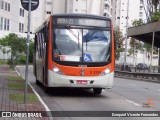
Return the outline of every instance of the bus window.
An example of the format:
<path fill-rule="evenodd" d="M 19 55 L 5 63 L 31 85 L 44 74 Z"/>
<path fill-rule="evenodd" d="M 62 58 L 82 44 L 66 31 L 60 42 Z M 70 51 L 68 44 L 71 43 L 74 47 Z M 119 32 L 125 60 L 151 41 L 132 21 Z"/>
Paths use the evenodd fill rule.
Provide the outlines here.
<path fill-rule="evenodd" d="M 71 30 L 65 29 L 55 29 L 55 33 L 54 48 L 53 55 L 54 53 L 54 58 L 59 56 L 60 61 L 75 61 L 79 62 L 80 60 L 81 55 L 82 57 L 82 47 L 79 46 L 82 46 L 82 42 L 81 37 L 82 39 L 82 33 L 80 29 L 69 29 Z"/>
<path fill-rule="evenodd" d="M 90 30 L 84 29 L 83 32 L 84 36 L 83 37 L 83 61 L 86 62 L 104 62 L 108 61 L 109 58 L 111 53 L 110 52 L 110 44 L 111 42 L 110 31 L 96 30 Z"/>
<path fill-rule="evenodd" d="M 111 32 L 110 31 L 98 30 L 80 29 L 55 29 L 54 32 L 55 37 L 53 41 L 54 47 L 53 55 L 55 60 L 65 61 L 78 62 L 108 62 L 110 57 L 110 51 L 111 35 L 110 37 Z"/>

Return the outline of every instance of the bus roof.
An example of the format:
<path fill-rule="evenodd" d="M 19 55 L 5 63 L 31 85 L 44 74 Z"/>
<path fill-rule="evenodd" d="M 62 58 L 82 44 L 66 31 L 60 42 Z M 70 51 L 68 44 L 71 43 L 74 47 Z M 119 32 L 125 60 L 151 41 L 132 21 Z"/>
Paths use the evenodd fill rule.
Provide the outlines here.
<path fill-rule="evenodd" d="M 111 19 L 105 16 L 94 15 L 90 14 L 79 14 L 71 13 L 69 14 L 55 14 L 51 16 L 56 17 L 76 17 L 81 18 L 79 17 L 86 18 L 91 18 L 98 19 L 102 19 L 107 20 L 105 19 L 111 20 Z"/>
<path fill-rule="evenodd" d="M 105 16 L 94 15 L 90 14 L 79 14 L 71 13 L 69 14 L 54 14 L 50 16 L 49 15 L 49 19 L 48 17 L 45 22 L 38 27 L 35 32 L 35 33 L 43 28 L 44 28 L 44 27 L 47 23 L 48 22 L 50 17 L 52 16 L 53 17 L 70 17 L 83 18 L 91 18 L 96 19 L 109 20 L 110 22 L 111 19 Z"/>

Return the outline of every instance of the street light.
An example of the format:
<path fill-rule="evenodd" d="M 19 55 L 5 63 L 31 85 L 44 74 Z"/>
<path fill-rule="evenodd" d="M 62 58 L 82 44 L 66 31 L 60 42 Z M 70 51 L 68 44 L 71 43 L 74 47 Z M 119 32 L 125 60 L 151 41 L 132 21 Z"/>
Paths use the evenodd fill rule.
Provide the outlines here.
<path fill-rule="evenodd" d="M 125 53 L 124 60 L 124 64 L 126 64 L 127 50 L 127 44 L 128 30 L 128 21 L 129 7 L 129 0 L 127 2 L 127 11 L 126 24 L 126 32 L 125 45 Z"/>

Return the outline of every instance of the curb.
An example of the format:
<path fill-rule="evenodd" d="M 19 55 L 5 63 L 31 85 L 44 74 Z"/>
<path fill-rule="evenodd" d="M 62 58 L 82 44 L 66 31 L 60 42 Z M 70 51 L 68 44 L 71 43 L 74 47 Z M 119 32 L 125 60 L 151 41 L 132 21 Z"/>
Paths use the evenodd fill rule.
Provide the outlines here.
<path fill-rule="evenodd" d="M 44 107 L 47 112 L 51 111 L 50 110 L 46 104 L 44 102 L 37 92 L 35 90 L 33 86 L 28 82 L 27 81 L 28 84 L 36 95 L 41 103 Z M 25 78 L 21 76 L 19 72 L 15 66 L 15 69 L 18 75 L 24 79 L 25 81 Z"/>

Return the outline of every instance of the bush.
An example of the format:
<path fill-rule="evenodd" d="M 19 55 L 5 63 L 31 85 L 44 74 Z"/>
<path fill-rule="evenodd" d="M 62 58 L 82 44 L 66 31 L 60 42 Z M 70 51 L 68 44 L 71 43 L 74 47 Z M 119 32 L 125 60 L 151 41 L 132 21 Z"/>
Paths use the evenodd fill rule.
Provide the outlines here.
<path fill-rule="evenodd" d="M 27 56 L 23 55 L 22 56 L 21 55 L 18 63 L 21 64 L 26 64 L 26 57 Z"/>
<path fill-rule="evenodd" d="M 160 21 L 160 12 L 155 12 L 151 18 L 151 22 L 155 22 Z"/>
<path fill-rule="evenodd" d="M 6 61 L 4 60 L 0 60 L 0 65 L 6 64 Z"/>

